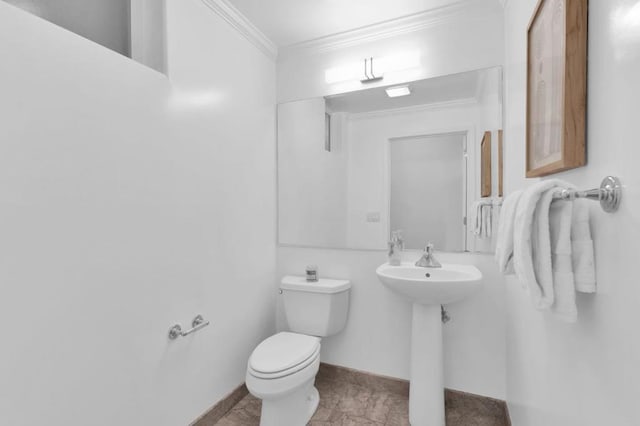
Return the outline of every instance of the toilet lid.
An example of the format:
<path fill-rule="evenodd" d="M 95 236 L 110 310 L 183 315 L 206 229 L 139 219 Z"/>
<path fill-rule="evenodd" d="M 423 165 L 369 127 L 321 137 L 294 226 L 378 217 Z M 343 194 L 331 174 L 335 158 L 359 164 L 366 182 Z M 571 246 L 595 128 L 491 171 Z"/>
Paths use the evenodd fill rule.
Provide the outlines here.
<path fill-rule="evenodd" d="M 249 362 L 249 367 L 257 373 L 270 374 L 282 372 L 293 368 L 303 363 L 313 356 L 316 356 L 319 351 L 320 343 L 320 339 L 317 337 L 287 332 L 282 332 L 266 339 L 256 347 L 251 356 Z"/>

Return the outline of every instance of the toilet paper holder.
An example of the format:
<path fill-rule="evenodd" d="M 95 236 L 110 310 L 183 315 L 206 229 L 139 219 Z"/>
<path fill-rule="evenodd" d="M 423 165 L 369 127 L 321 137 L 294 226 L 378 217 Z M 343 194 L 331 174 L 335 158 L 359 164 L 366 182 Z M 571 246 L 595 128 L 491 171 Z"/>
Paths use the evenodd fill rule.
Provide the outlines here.
<path fill-rule="evenodd" d="M 180 324 L 176 324 L 171 327 L 169 331 L 168 336 L 170 340 L 174 340 L 180 337 L 184 337 L 197 331 L 209 325 L 210 321 L 204 319 L 202 315 L 197 315 L 192 322 L 192 328 L 187 330 L 183 331 Z"/>

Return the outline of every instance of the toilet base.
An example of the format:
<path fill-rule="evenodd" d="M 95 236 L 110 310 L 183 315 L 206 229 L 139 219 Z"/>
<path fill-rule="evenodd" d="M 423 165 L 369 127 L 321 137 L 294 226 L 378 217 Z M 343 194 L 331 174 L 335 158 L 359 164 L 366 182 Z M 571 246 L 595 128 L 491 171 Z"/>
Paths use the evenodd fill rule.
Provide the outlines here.
<path fill-rule="evenodd" d="M 275 399 L 263 399 L 260 423 L 260 426 L 303 426 L 307 424 L 317 409 L 319 402 L 319 394 L 314 385 L 315 377 L 304 384 L 302 388 L 286 396 Z"/>

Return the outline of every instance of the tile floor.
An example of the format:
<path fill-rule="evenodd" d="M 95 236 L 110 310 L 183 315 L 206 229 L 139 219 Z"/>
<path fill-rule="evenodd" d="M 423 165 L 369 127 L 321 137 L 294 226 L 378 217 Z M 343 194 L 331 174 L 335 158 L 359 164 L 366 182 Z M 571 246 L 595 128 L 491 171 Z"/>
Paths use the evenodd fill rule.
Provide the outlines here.
<path fill-rule="evenodd" d="M 318 409 L 308 425 L 313 426 L 409 426 L 408 415 L 408 396 L 406 392 L 372 388 L 372 387 L 332 377 L 318 377 L 315 382 L 321 397 Z M 473 396 L 460 398 L 456 393 L 447 393 L 446 401 L 447 411 L 447 426 L 507 426 L 504 416 L 487 401 Z M 215 424 L 218 426 L 258 426 L 261 407 L 261 401 L 248 394 Z"/>

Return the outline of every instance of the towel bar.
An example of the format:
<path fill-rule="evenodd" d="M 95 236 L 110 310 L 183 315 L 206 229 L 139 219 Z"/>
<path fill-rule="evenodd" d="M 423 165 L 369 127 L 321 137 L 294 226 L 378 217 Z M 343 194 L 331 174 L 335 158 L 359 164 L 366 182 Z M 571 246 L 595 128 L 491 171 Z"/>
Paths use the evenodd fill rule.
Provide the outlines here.
<path fill-rule="evenodd" d="M 622 187 L 619 178 L 612 176 L 606 176 L 603 180 L 599 188 L 592 189 L 584 191 L 566 189 L 559 191 L 554 195 L 554 199 L 574 201 L 576 199 L 581 198 L 599 201 L 601 206 L 605 212 L 613 213 L 618 210 L 622 197 Z"/>

